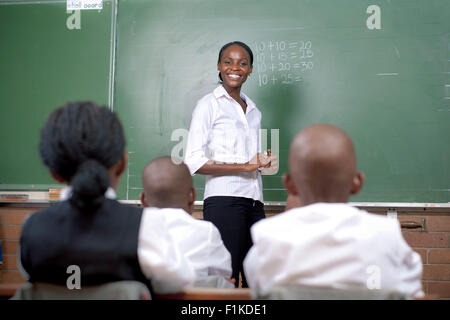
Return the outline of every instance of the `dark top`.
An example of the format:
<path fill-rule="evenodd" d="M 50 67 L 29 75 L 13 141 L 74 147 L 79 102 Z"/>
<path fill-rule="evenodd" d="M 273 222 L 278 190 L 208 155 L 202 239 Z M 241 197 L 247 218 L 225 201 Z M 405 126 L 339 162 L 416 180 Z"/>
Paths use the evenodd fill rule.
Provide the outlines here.
<path fill-rule="evenodd" d="M 150 282 L 144 275 L 140 267 L 137 254 L 139 229 L 141 221 L 142 209 L 121 204 L 115 200 L 105 199 L 102 205 L 92 212 L 81 212 L 67 201 L 61 202 L 47 209 L 38 212 L 29 217 L 24 224 L 20 241 L 21 261 L 23 268 L 30 275 L 29 282 L 43 282 L 66 285 L 68 277 L 72 275 L 73 271 L 68 273 L 67 268 L 71 265 L 79 266 L 81 273 L 81 285 L 95 285 L 113 281 L 128 280 L 135 280 L 143 282 L 150 288 Z"/>

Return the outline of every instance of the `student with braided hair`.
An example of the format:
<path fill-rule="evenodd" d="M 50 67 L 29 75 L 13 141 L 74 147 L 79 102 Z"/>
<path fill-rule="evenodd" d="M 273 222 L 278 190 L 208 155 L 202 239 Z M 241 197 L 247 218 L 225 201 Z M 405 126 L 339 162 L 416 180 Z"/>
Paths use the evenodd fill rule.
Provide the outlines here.
<path fill-rule="evenodd" d="M 123 129 L 117 116 L 106 107 L 100 107 L 90 102 L 72 102 L 58 108 L 51 114 L 41 132 L 39 148 L 41 157 L 53 177 L 59 182 L 69 184 L 62 192 L 60 202 L 29 217 L 24 224 L 20 241 L 20 264 L 30 282 L 41 282 L 65 285 L 70 274 L 67 273 L 68 267 L 74 265 L 79 267 L 81 272 L 81 286 L 94 285 L 123 280 L 136 280 L 145 283 L 151 291 L 161 293 L 175 292 L 192 283 L 194 279 L 194 271 L 180 253 L 169 233 L 162 229 L 154 226 L 154 218 L 150 219 L 148 213 L 139 208 L 125 205 L 115 200 L 115 190 L 119 183 L 119 178 L 126 168 L 127 158 Z"/>

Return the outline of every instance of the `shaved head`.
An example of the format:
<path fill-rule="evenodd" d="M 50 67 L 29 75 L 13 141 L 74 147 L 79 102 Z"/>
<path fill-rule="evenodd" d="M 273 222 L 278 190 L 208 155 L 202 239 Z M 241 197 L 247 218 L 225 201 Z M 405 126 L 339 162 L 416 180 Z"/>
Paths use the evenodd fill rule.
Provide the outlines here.
<path fill-rule="evenodd" d="M 188 168 L 184 163 L 175 164 L 169 156 L 165 156 L 156 159 L 147 164 L 143 171 L 142 178 L 144 192 L 141 195 L 141 200 L 144 206 L 163 208 L 181 208 L 190 213 L 192 209 L 195 198 L 195 191 L 192 178 Z"/>
<path fill-rule="evenodd" d="M 316 202 L 347 202 L 350 195 L 358 192 L 362 185 L 362 174 L 357 173 L 357 165 L 355 151 L 351 138 L 341 129 L 335 126 L 328 124 L 316 124 L 303 129 L 300 133 L 296 135 L 291 144 L 289 158 L 290 178 L 295 186 L 296 192 L 298 193 L 301 204 L 304 205 Z"/>

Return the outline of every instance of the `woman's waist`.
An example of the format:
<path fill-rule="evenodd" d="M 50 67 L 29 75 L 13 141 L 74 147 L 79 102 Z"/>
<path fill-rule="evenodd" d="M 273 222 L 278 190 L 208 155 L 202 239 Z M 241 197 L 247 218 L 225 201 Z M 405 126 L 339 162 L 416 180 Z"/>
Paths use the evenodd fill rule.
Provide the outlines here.
<path fill-rule="evenodd" d="M 251 172 L 239 172 L 231 174 L 224 174 L 206 175 L 205 182 L 205 190 L 225 190 L 229 191 L 233 193 L 237 190 L 262 190 L 262 183 L 261 176 L 259 171 L 253 171 Z"/>
<path fill-rule="evenodd" d="M 239 164 L 243 164 L 251 161 L 255 154 L 251 155 L 248 153 L 238 154 L 230 152 L 231 153 L 215 152 L 210 152 L 209 156 L 208 158 L 213 161 L 217 163 L 222 163 Z"/>
<path fill-rule="evenodd" d="M 223 177 L 214 177 L 206 180 L 204 194 L 204 199 L 208 197 L 215 196 L 224 196 L 243 197 L 261 201 L 262 203 L 263 195 L 262 184 L 256 178 L 252 181 L 244 180 L 238 181 L 237 179 L 233 180 L 228 180 Z"/>

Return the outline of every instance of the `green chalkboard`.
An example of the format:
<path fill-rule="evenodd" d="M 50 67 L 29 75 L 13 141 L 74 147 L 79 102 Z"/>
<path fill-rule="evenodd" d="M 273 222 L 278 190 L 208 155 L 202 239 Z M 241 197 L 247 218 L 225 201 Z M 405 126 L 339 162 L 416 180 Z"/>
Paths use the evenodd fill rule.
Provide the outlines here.
<path fill-rule="evenodd" d="M 111 1 L 104 1 L 104 10 L 87 10 L 79 13 L 78 17 L 74 12 L 66 12 L 66 1 L 24 2 L 0 1 L 0 144 L 1 148 L 0 165 L 0 190 L 45 190 L 51 187 L 58 187 L 42 164 L 38 152 L 39 131 L 52 110 L 70 100 L 94 100 L 101 104 L 107 104 L 112 96 L 110 80 L 111 66 L 110 56 L 111 48 L 111 25 L 113 8 Z"/>
<path fill-rule="evenodd" d="M 305 0 L 120 0 L 104 2 L 104 10 L 81 12 L 81 30 L 68 30 L 65 23 L 70 15 L 65 12 L 65 1 L 45 2 L 38 4 L 0 4 L 0 129 L 2 153 L 0 160 L 0 189 L 14 188 L 32 189 L 52 183 L 36 154 L 38 131 L 51 109 L 71 99 L 90 99 L 109 104 L 119 115 L 124 125 L 130 154 L 129 164 L 118 191 L 120 199 L 137 199 L 142 188 L 141 172 L 146 163 L 157 156 L 170 154 L 182 144 L 197 100 L 217 87 L 217 54 L 223 44 L 235 40 L 245 41 L 255 53 L 254 71 L 242 90 L 256 102 L 263 115 L 262 128 L 267 129 L 269 147 L 279 142 L 280 171 L 277 175 L 263 177 L 265 201 L 284 201 L 286 196 L 281 180 L 282 173 L 287 171 L 287 158 L 290 141 L 299 130 L 312 123 L 327 122 L 340 126 L 350 134 L 356 145 L 359 169 L 366 173 L 366 184 L 362 192 L 350 200 L 360 202 L 450 202 L 450 0 L 323 0 L 319 1 Z M 204 176 L 193 177 L 201 201 L 203 193 Z"/>
<path fill-rule="evenodd" d="M 278 129 L 280 170 L 277 175 L 263 177 L 264 201 L 284 201 L 286 196 L 281 181 L 281 174 L 287 171 L 287 158 L 290 141 L 299 130 L 312 123 L 325 122 L 340 126 L 350 134 L 356 145 L 359 169 L 365 172 L 367 180 L 363 191 L 350 200 L 365 202 L 450 202 L 450 2 L 446 0 L 393 0 L 389 1 L 335 0 L 312 1 L 304 0 L 267 1 L 263 0 L 208 0 L 176 1 L 120 0 L 119 5 L 118 41 L 115 109 L 125 123 L 131 162 L 118 194 L 123 198 L 136 200 L 141 189 L 140 173 L 147 162 L 155 157 L 170 154 L 184 139 L 170 139 L 179 137 L 180 129 L 188 130 L 192 112 L 197 100 L 217 87 L 217 55 L 221 45 L 234 40 L 245 41 L 255 53 L 254 72 L 242 89 L 256 102 L 263 115 L 262 128 L 268 129 L 269 143 L 271 130 Z M 201 201 L 204 187 L 204 177 L 199 174 L 194 180 Z"/>

